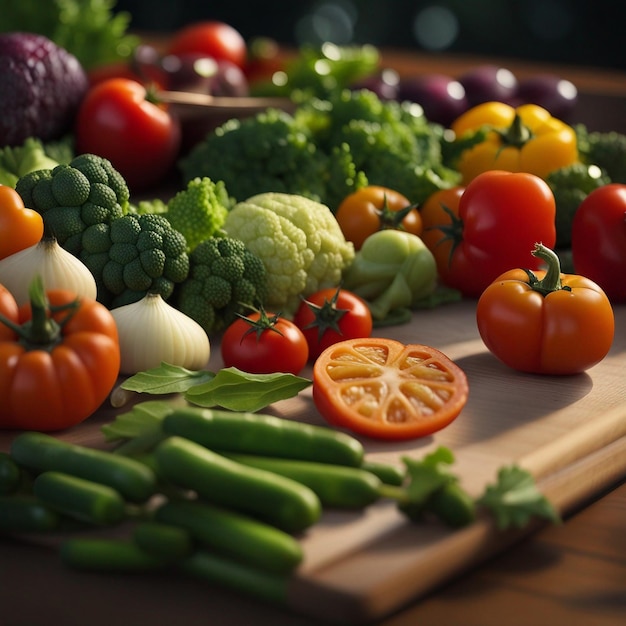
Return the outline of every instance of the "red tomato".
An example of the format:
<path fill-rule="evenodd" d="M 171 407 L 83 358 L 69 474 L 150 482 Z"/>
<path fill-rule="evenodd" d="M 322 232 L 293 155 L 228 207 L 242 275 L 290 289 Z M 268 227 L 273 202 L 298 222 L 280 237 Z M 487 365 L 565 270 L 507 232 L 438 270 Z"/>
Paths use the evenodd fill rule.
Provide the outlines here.
<path fill-rule="evenodd" d="M 265 374 L 281 372 L 298 375 L 308 362 L 308 345 L 303 333 L 293 322 L 272 313 L 262 311 L 253 313 L 245 318 L 238 319 L 227 328 L 223 335 L 221 343 L 221 354 L 225 367 L 235 367 L 245 372 L 256 374 Z"/>
<path fill-rule="evenodd" d="M 76 123 L 76 153 L 92 153 L 108 159 L 125 179 L 131 190 L 145 188 L 160 181 L 172 168 L 179 153 L 181 135 L 179 121 L 170 114 L 164 106 L 154 103 L 145 87 L 136 81 L 123 78 L 112 78 L 95 85 L 87 94 L 79 110 Z"/>
<path fill-rule="evenodd" d="M 457 289 L 466 297 L 478 297 L 487 286 L 498 276 L 508 270 L 519 267 L 538 269 L 542 261 L 532 256 L 535 243 L 540 242 L 552 249 L 556 240 L 555 215 L 555 199 L 549 186 L 544 180 L 532 174 L 520 172 L 514 173 L 497 170 L 481 173 L 469 183 L 460 197 L 456 214 L 452 206 L 450 213 L 440 213 L 442 223 L 436 224 L 422 212 L 424 230 L 440 230 L 438 242 L 448 247 L 446 266 L 440 272 L 442 282 L 448 286 Z"/>
<path fill-rule="evenodd" d="M 203 21 L 188 25 L 174 33 L 168 47 L 167 52 L 175 55 L 199 53 L 216 59 L 229 61 L 243 69 L 247 59 L 247 47 L 244 38 L 235 28 L 225 23 L 217 21 Z"/>
<path fill-rule="evenodd" d="M 572 240 L 571 244 L 573 261 L 576 272 L 592 280 L 600 286 L 613 303 L 626 302 L 626 184 L 613 183 L 598 188 L 591 192 L 581 204 L 575 213 L 572 225 Z"/>
<path fill-rule="evenodd" d="M 309 359 L 314 360 L 328 347 L 342 340 L 370 337 L 373 327 L 372 315 L 365 301 L 355 294 L 347 290 L 328 288 L 317 292 L 307 297 L 300 305 L 294 316 L 294 322 L 302 331 L 307 341 L 309 349 Z"/>

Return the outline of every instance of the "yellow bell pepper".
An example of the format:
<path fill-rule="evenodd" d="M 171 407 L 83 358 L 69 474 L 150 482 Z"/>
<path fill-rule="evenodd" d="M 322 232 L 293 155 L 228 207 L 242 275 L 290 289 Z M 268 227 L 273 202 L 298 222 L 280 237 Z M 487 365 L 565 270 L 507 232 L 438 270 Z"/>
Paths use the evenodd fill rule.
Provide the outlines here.
<path fill-rule="evenodd" d="M 478 143 L 462 152 L 457 166 L 462 176 L 462 184 L 466 185 L 479 174 L 489 170 L 501 170 L 513 172 L 528 172 L 545 179 L 550 172 L 579 161 L 576 135 L 573 128 L 550 114 L 546 109 L 534 104 L 525 104 L 516 108 L 501 102 L 487 102 L 469 109 L 452 123 L 451 128 L 458 139 L 485 128 L 487 132 L 485 140 Z"/>

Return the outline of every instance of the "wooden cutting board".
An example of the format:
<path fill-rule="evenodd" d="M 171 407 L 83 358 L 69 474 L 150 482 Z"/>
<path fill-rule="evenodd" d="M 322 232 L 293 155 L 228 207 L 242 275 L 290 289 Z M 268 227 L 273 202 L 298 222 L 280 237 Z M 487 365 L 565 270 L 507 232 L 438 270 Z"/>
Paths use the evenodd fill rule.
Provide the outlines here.
<path fill-rule="evenodd" d="M 439 348 L 466 371 L 470 388 L 469 402 L 458 419 L 445 429 L 428 438 L 402 443 L 384 443 L 362 439 L 369 459 L 399 464 L 402 456 L 420 457 L 441 445 L 453 450 L 456 457 L 455 469 L 464 487 L 476 496 L 494 479 L 499 468 L 516 462 L 532 472 L 542 490 L 563 514 L 626 475 L 626 306 L 615 307 L 616 329 L 614 344 L 607 358 L 584 374 L 564 377 L 526 375 L 506 368 L 485 350 L 475 325 L 475 301 L 465 301 L 415 313 L 409 325 L 377 329 L 374 334 L 410 343 L 421 343 Z M 534 523 L 524 530 L 497 531 L 489 519 L 481 519 L 466 529 L 455 531 L 432 525 L 409 524 L 390 502 L 382 502 L 361 513 L 330 511 L 302 539 L 306 557 L 289 590 L 289 607 L 316 618 L 352 623 L 380 618 L 516 542 L 539 525 Z M 116 411 L 107 405 L 83 424 L 57 436 L 74 442 L 97 447 L 105 446 L 99 427 L 113 419 Z M 307 389 L 296 398 L 276 403 L 268 413 L 323 425 Z M 220 368 L 219 346 L 215 341 L 209 369 Z M 0 433 L 0 450 L 8 450 L 13 433 Z"/>

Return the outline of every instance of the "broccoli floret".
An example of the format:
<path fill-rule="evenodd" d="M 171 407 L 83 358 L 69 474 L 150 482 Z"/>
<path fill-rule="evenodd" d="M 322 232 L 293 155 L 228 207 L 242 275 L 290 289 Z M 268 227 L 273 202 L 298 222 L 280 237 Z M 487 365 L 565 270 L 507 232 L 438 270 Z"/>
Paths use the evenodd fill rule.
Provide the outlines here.
<path fill-rule="evenodd" d="M 259 257 L 248 250 L 241 240 L 228 237 L 209 237 L 198 244 L 190 254 L 190 269 L 188 277 L 176 289 L 177 308 L 199 323 L 208 334 L 221 331 L 236 319 L 237 315 L 247 313 L 250 306 L 257 306 L 263 303 L 267 287 L 267 276 L 264 265 Z"/>
<path fill-rule="evenodd" d="M 80 258 L 94 275 L 98 289 L 98 300 L 111 308 L 138 301 L 148 292 L 160 294 L 165 300 L 173 294 L 175 284 L 183 282 L 189 274 L 189 260 L 186 241 L 183 235 L 171 227 L 170 223 L 162 215 L 150 214 L 137 216 L 129 213 L 107 223 L 99 223 L 88 226 L 83 235 L 83 247 Z"/>
<path fill-rule="evenodd" d="M 216 181 L 222 181 L 231 194 L 239 201 L 261 192 L 270 191 L 300 193 L 308 197 L 319 198 L 324 194 L 323 180 L 326 160 L 319 156 L 304 127 L 300 127 L 289 113 L 275 109 L 268 109 L 252 117 L 241 119 L 231 119 L 211 133 L 188 154 L 179 164 L 184 178 L 187 182 L 196 178 L 208 177 Z"/>
<path fill-rule="evenodd" d="M 575 213 L 582 202 L 590 192 L 599 187 L 612 182 L 598 166 L 576 163 L 553 171 L 546 180 L 553 192 L 556 204 L 556 248 L 568 248 L 571 244 L 571 237 L 572 221 Z"/>
<path fill-rule="evenodd" d="M 31 172 L 18 179 L 15 187 L 27 206 L 38 211 L 42 215 L 46 234 L 55 238 L 61 246 L 78 257 L 83 249 L 83 234 L 88 227 L 97 224 L 107 224 L 125 214 L 128 208 L 129 198 L 129 190 L 123 178 L 107 159 L 91 154 L 83 154 L 71 160 L 69 164 L 60 164 L 51 169 L 44 169 Z"/>
<path fill-rule="evenodd" d="M 612 183 L 626 184 L 626 135 L 616 131 L 604 132 L 589 132 L 584 125 L 577 125 L 575 129 L 577 133 L 578 148 L 581 158 L 585 163 L 596 165 L 605 171 Z"/>
<path fill-rule="evenodd" d="M 229 196 L 223 181 L 214 182 L 208 177 L 197 177 L 187 183 L 186 188 L 178 192 L 167 204 L 167 210 L 164 215 L 175 229 L 185 235 L 189 253 L 203 240 L 216 235 L 222 227 L 229 209 L 233 204 Z"/>

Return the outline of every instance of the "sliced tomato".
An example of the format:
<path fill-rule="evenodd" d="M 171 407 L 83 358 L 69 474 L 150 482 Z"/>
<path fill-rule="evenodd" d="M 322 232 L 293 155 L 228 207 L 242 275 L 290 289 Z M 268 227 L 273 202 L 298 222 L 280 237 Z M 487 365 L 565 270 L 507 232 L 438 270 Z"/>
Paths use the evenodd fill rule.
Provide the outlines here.
<path fill-rule="evenodd" d="M 469 387 L 464 371 L 439 350 L 425 345 L 407 344 L 385 338 L 366 338 L 341 341 L 328 348 L 319 356 L 314 365 L 312 394 L 317 410 L 329 423 L 372 438 L 390 440 L 404 440 L 426 436 L 442 429 L 457 417 L 467 402 Z"/>

